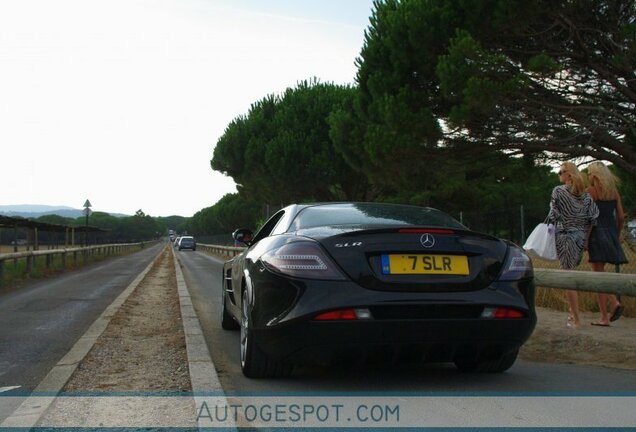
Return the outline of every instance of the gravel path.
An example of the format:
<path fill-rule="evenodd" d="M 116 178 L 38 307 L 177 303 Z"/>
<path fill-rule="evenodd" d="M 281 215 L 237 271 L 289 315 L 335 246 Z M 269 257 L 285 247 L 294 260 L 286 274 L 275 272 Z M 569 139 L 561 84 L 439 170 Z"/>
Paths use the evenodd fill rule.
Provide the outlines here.
<path fill-rule="evenodd" d="M 180 312 L 173 259 L 170 250 L 166 247 L 152 269 L 115 315 L 106 329 L 92 349 L 80 364 L 62 391 L 146 391 L 187 392 L 191 391 L 183 328 Z"/>
<path fill-rule="evenodd" d="M 591 326 L 591 322 L 599 318 L 597 312 L 581 312 L 581 318 L 582 326 L 578 329 L 573 329 L 566 326 L 567 320 L 567 313 L 544 308 L 537 308 L 538 322 L 536 329 L 530 339 L 521 349 L 520 358 L 540 362 L 581 364 L 631 370 L 636 370 L 636 318 L 629 318 L 623 317 L 612 323 L 610 327 Z"/>

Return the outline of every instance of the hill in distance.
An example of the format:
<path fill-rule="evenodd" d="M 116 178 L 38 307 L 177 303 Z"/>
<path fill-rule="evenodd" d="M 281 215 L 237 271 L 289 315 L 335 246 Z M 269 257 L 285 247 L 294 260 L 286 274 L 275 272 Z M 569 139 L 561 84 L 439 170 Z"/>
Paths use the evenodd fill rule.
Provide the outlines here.
<path fill-rule="evenodd" d="M 41 216 L 49 215 L 53 214 L 68 218 L 77 218 L 83 216 L 82 210 L 66 206 L 34 205 L 24 204 L 26 205 L 0 205 L 0 215 L 12 217 L 37 218 Z M 113 216 L 118 217 L 126 217 L 127 215 L 113 213 L 109 213 Z"/>

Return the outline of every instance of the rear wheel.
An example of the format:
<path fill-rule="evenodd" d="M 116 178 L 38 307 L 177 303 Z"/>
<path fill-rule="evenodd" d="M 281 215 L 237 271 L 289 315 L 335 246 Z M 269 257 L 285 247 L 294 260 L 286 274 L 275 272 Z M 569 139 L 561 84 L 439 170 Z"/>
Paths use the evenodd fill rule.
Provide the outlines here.
<path fill-rule="evenodd" d="M 287 376 L 291 373 L 292 367 L 281 362 L 274 361 L 267 356 L 256 344 L 254 340 L 254 334 L 252 326 L 251 307 L 248 299 L 247 290 L 242 293 L 242 310 L 240 326 L 240 359 L 242 372 L 246 377 L 253 378 L 280 377 Z"/>
<path fill-rule="evenodd" d="M 478 358 L 460 358 L 455 360 L 455 364 L 460 371 L 467 372 L 500 373 L 506 371 L 515 363 L 519 351 L 517 348 L 516 350 L 506 353 L 498 357 L 490 358 L 476 357 Z"/>

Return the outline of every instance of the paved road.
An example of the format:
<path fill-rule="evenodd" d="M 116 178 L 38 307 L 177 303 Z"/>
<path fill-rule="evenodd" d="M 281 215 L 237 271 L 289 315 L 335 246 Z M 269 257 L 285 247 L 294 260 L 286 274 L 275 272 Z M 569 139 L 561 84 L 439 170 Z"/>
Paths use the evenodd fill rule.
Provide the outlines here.
<path fill-rule="evenodd" d="M 183 264 L 184 275 L 193 299 L 207 343 L 224 389 L 228 392 L 373 392 L 381 391 L 394 392 L 541 392 L 559 392 L 597 394 L 601 392 L 629 392 L 633 394 L 636 389 L 636 372 L 594 367 L 519 361 L 507 372 L 502 374 L 466 374 L 458 372 L 453 365 L 407 366 L 366 369 L 304 368 L 297 371 L 288 379 L 266 379 L 254 380 L 243 377 L 238 363 L 239 343 L 239 332 L 225 331 L 220 328 L 221 294 L 221 276 L 222 262 L 200 252 L 183 251 L 178 253 Z"/>
<path fill-rule="evenodd" d="M 0 388 L 20 386 L 13 391 L 31 392 L 49 371 L 69 350 L 103 311 L 150 263 L 165 245 L 159 244 L 129 255 L 93 264 L 81 269 L 36 282 L 10 292 L 0 293 Z"/>

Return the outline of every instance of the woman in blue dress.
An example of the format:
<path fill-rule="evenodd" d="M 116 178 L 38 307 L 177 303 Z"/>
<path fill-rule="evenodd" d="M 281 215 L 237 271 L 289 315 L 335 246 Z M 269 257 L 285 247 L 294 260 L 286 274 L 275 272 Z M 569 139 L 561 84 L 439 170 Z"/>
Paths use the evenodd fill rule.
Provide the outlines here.
<path fill-rule="evenodd" d="M 623 227 L 625 217 L 620 195 L 617 190 L 618 178 L 601 162 L 593 162 L 588 167 L 588 175 L 591 185 L 587 189 L 600 211 L 596 226 L 592 229 L 588 244 L 589 261 L 594 271 L 603 272 L 606 263 L 618 265 L 628 263 L 620 243 L 620 233 Z M 623 307 L 615 295 L 599 293 L 598 298 L 600 313 L 600 320 L 592 322 L 592 325 L 603 326 L 609 326 L 611 321 L 617 320 L 623 312 Z M 608 313 L 608 301 L 611 306 L 611 313 Z"/>

